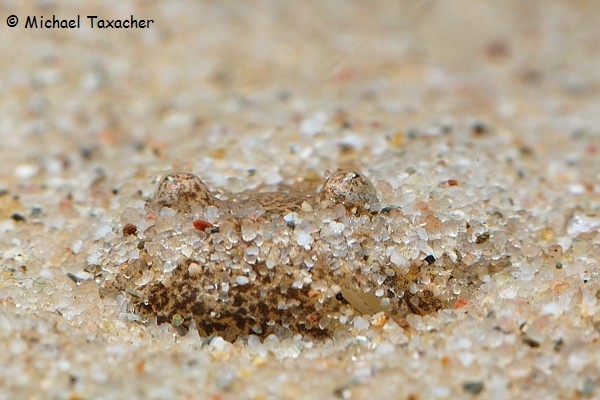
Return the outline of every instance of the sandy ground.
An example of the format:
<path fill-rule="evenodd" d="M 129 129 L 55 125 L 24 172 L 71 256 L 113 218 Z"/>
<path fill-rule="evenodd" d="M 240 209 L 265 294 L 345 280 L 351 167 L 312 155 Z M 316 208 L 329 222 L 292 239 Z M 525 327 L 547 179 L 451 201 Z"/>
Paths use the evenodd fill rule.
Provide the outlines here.
<path fill-rule="evenodd" d="M 217 2 L 213 1 L 117 2 L 42 1 L 31 3 L 0 0 L 0 399 L 269 399 L 600 398 L 600 282 L 600 101 L 600 5 L 591 1 L 405 1 Z M 193 171 L 213 187 L 235 192 L 267 185 L 273 186 L 350 164 L 373 179 L 381 199 L 402 208 L 407 216 L 416 204 L 426 204 L 433 215 L 472 222 L 457 250 L 474 261 L 511 257 L 511 267 L 486 277 L 467 303 L 422 318 L 415 316 L 377 328 L 358 318 L 345 337 L 322 340 L 295 338 L 240 339 L 232 343 L 192 331 L 183 336 L 169 324 L 141 323 L 127 310 L 123 297 L 101 297 L 90 267 L 114 268 L 107 263 L 121 234 L 126 207 L 139 207 L 154 194 L 159 177 L 172 170 Z M 90 29 L 90 14 L 106 20 L 155 20 L 147 29 Z M 79 29 L 24 28 L 28 17 L 51 17 L 82 20 Z M 10 14 L 19 18 L 17 27 L 7 27 Z"/>

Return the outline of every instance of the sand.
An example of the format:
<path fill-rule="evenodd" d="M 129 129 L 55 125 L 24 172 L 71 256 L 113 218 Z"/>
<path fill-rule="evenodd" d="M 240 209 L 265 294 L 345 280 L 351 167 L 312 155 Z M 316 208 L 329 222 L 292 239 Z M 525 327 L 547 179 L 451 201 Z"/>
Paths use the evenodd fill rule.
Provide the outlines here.
<path fill-rule="evenodd" d="M 599 97 L 600 7 L 591 1 L 451 1 L 296 2 L 37 2 L 1 1 L 0 26 L 0 314 L 0 399 L 291 399 L 600 398 L 600 301 L 600 136 Z M 478 285 L 464 290 L 466 297 L 436 312 L 385 320 L 350 312 L 344 333 L 316 339 L 295 335 L 246 336 L 233 340 L 138 317 L 126 293 L 102 295 L 106 277 L 119 273 L 119 262 L 137 257 L 125 244 L 124 225 L 136 220 L 139 238 L 161 239 L 143 231 L 154 224 L 145 212 L 162 176 L 173 171 L 192 171 L 217 193 L 270 190 L 323 176 L 341 167 L 362 171 L 373 183 L 383 204 L 401 211 L 378 221 L 372 237 L 396 236 L 395 246 L 370 247 L 383 266 L 400 274 L 406 260 L 422 260 L 430 254 L 460 258 L 467 267 L 507 259 L 508 266 L 483 274 Z M 323 226 L 302 235 L 300 245 L 316 247 L 326 231 Z M 27 16 L 52 21 L 55 15 L 57 28 L 26 28 Z M 111 28 L 99 19 L 117 26 L 133 19 L 155 21 L 136 28 Z M 163 242 L 166 250 L 180 252 L 179 243 Z M 10 14 L 19 17 L 16 28 L 7 25 Z M 64 27 L 79 16 L 80 27 L 70 28 Z M 447 265 L 436 257 L 440 275 Z M 93 29 L 87 16 L 98 16 Z"/>

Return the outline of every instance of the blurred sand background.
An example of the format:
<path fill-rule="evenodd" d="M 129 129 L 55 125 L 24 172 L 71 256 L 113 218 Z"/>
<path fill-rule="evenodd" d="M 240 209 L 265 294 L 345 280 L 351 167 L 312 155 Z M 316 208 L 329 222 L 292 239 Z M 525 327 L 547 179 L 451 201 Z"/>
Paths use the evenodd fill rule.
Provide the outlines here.
<path fill-rule="evenodd" d="M 117 227 L 123 205 L 152 195 L 157 177 L 169 170 L 190 170 L 206 178 L 211 185 L 237 191 L 266 183 L 290 182 L 298 175 L 351 163 L 367 171 L 376 181 L 385 179 L 402 159 L 389 159 L 388 146 L 420 154 L 412 136 L 439 140 L 438 131 L 451 124 L 467 138 L 475 125 L 493 133 L 489 141 L 466 140 L 456 145 L 480 161 L 477 168 L 488 177 L 510 173 L 498 166 L 494 151 L 523 156 L 527 175 L 522 192 L 543 193 L 550 187 L 556 190 L 556 204 L 538 197 L 540 213 L 557 213 L 568 222 L 566 204 L 580 205 L 587 225 L 572 257 L 590 261 L 578 274 L 595 284 L 599 258 L 600 168 L 600 4 L 592 1 L 315 1 L 303 2 L 267 1 L 0 1 L 0 399 L 208 398 L 212 399 L 357 398 L 599 398 L 600 369 L 595 292 L 573 288 L 573 302 L 539 322 L 536 346 L 522 342 L 519 324 L 537 319 L 536 294 L 523 296 L 514 320 L 492 319 L 484 306 L 471 305 L 468 315 L 455 316 L 431 329 L 417 326 L 415 336 L 400 339 L 361 333 L 354 342 L 326 342 L 300 348 L 273 341 L 248 348 L 248 343 L 204 342 L 196 333 L 180 337 L 168 326 L 144 326 L 126 319 L 114 303 L 100 298 L 93 280 L 77 284 L 66 273 L 82 276 L 98 241 L 98 229 L 106 224 Z M 64 18 L 93 15 L 108 19 L 136 17 L 156 21 L 149 29 L 24 29 L 26 15 Z M 507 333 L 502 345 L 487 344 L 494 326 Z M 507 277 L 488 296 L 517 284 Z M 573 285 L 580 281 L 567 275 L 548 278 Z M 7 27 L 6 18 L 14 14 L 21 20 L 16 28 Z M 436 160 L 423 155 L 422 167 L 434 169 Z M 307 157 L 294 157 L 288 150 L 294 143 Z M 242 178 L 247 169 L 257 170 L 251 178 Z"/>

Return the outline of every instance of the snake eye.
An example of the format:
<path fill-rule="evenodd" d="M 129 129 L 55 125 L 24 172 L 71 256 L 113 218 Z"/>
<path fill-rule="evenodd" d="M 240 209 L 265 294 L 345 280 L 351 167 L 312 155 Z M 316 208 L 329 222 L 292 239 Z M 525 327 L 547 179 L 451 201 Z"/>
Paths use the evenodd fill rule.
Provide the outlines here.
<path fill-rule="evenodd" d="M 214 203 L 214 198 L 204 183 L 194 174 L 182 172 L 175 172 L 164 177 L 161 181 L 152 203 L 159 207 L 168 207 L 180 212 L 190 212 L 193 204 L 198 204 L 207 206 Z"/>
<path fill-rule="evenodd" d="M 324 184 L 319 194 L 319 201 L 323 202 L 327 201 L 331 204 L 342 204 L 348 208 L 361 208 L 373 210 L 379 206 L 379 201 L 374 187 L 370 180 L 363 175 L 355 171 L 339 170 L 331 175 Z"/>
<path fill-rule="evenodd" d="M 344 298 L 341 292 L 338 292 L 335 296 L 335 298 L 339 301 L 345 300 L 344 299 Z"/>

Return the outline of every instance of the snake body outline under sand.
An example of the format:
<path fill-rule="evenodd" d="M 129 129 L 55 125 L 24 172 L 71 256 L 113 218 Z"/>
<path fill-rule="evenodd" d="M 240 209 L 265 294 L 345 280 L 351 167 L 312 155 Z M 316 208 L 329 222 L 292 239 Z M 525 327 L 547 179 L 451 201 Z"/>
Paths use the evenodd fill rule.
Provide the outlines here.
<path fill-rule="evenodd" d="M 400 322 L 409 313 L 425 315 L 443 308 L 452 308 L 464 288 L 479 285 L 478 274 L 495 271 L 504 263 L 466 268 L 461 262 L 452 262 L 445 256 L 438 261 L 429 257 L 398 267 L 385 255 L 387 246 L 396 244 L 388 239 L 377 240 L 377 227 L 394 220 L 395 209 L 381 207 L 374 185 L 360 172 L 339 170 L 327 178 L 318 192 L 313 188 L 287 187 L 275 192 L 252 191 L 220 198 L 212 193 L 196 175 L 182 172 L 169 174 L 162 179 L 150 206 L 156 210 L 168 208 L 176 212 L 171 217 L 183 224 L 209 208 L 218 212 L 217 228 L 197 233 L 201 240 L 192 253 L 179 254 L 173 268 L 163 268 L 171 259 L 148 247 L 177 242 L 177 229 L 158 232 L 155 226 L 147 228 L 138 244 L 139 257 L 120 265 L 118 274 L 103 285 L 106 293 L 115 290 L 127 292 L 132 310 L 145 319 L 156 317 L 158 322 L 168 322 L 180 328 L 195 326 L 204 335 L 219 335 L 228 340 L 253 334 L 263 337 L 273 333 L 283 337 L 299 334 L 314 338 L 331 337 L 338 330 L 348 330 L 347 326 L 357 314 L 377 314 L 380 325 L 390 318 Z"/>

